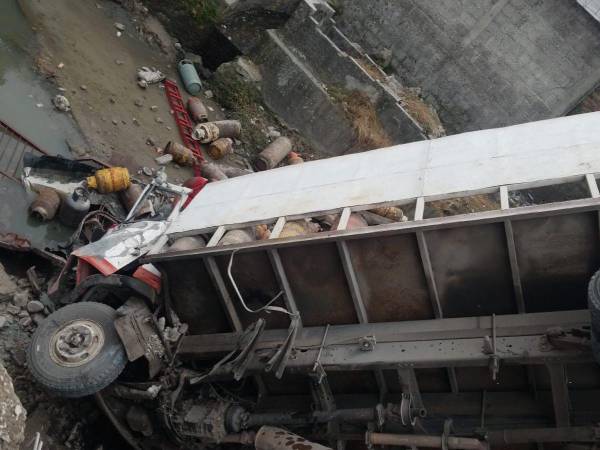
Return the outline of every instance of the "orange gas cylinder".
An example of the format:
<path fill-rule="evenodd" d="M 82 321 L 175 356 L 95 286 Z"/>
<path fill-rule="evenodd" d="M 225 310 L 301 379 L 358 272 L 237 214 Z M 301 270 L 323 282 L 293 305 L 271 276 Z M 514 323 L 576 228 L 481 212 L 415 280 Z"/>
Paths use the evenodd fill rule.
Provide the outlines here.
<path fill-rule="evenodd" d="M 131 183 L 128 169 L 123 167 L 112 167 L 110 168 L 100 169 L 92 176 L 87 178 L 87 185 L 89 189 L 93 189 L 103 194 L 122 191 L 128 188 Z"/>

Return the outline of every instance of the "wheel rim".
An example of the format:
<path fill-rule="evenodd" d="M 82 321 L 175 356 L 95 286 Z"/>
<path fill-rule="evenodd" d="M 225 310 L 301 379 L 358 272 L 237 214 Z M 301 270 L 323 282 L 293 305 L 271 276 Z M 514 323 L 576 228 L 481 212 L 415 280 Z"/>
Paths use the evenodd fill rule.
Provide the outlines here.
<path fill-rule="evenodd" d="M 101 326 L 97 323 L 91 320 L 79 319 L 67 323 L 63 325 L 55 332 L 50 341 L 50 355 L 53 361 L 61 366 L 70 367 L 76 367 L 86 364 L 97 356 L 104 344 L 105 338 L 104 332 Z"/>

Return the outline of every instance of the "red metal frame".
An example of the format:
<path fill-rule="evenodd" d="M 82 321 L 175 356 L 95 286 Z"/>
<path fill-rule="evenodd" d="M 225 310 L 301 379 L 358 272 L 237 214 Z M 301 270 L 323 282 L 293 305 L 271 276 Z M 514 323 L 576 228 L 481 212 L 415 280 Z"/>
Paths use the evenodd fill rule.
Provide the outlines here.
<path fill-rule="evenodd" d="M 165 90 L 170 107 L 174 113 L 174 117 L 178 127 L 182 139 L 185 146 L 192 150 L 200 163 L 204 161 L 199 142 L 192 138 L 193 124 L 186 109 L 179 89 L 176 82 L 167 78 L 164 82 Z M 194 171 L 198 172 L 198 167 L 196 167 Z"/>

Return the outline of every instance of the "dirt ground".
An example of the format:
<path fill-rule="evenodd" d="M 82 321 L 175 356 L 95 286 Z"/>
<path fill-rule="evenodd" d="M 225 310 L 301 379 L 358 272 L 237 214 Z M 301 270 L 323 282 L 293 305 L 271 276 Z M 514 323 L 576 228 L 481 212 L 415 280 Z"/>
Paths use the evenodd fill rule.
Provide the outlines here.
<path fill-rule="evenodd" d="M 20 0 L 21 5 L 37 34 L 41 49 L 37 61 L 40 70 L 54 79 L 57 87 L 65 89 L 64 94 L 71 103 L 73 116 L 88 142 L 88 153 L 116 165 L 125 165 L 135 174 L 143 167 L 158 168 L 154 159 L 159 155 L 154 146 L 147 143 L 150 137 L 157 146 L 164 147 L 169 140 L 180 140 L 178 130 L 170 110 L 164 90 L 156 83 L 143 90 L 136 83 L 136 70 L 143 66 L 157 68 L 170 78 L 179 82 L 176 71 L 174 42 L 168 42 L 168 35 L 155 19 L 142 13 L 132 15 L 114 2 L 99 0 L 55 0 L 51 2 L 35 0 Z M 172 182 L 183 182 L 192 174 L 192 170 L 171 164 L 166 169 Z M 209 109 L 209 119 L 223 118 L 220 107 L 200 94 Z M 119 38 L 115 23 L 123 24 L 125 29 Z M 181 92 L 186 93 L 180 83 Z"/>

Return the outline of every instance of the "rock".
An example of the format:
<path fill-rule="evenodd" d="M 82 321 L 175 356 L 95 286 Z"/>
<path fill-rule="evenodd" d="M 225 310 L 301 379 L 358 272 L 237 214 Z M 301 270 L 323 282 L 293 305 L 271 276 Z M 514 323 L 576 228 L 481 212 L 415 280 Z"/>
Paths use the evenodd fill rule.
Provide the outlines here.
<path fill-rule="evenodd" d="M 26 411 L 14 391 L 12 379 L 5 369 L 0 363 L 0 448 L 7 450 L 18 450 L 25 437 L 24 433 L 26 420 Z"/>
<path fill-rule="evenodd" d="M 213 97 L 214 95 L 212 91 L 210 90 L 208 90 L 204 92 L 205 97 L 208 99 L 214 98 Z"/>
<path fill-rule="evenodd" d="M 165 154 L 155 158 L 156 163 L 160 165 L 165 165 L 169 163 L 173 160 L 173 155 L 169 154 Z"/>
<path fill-rule="evenodd" d="M 23 310 L 22 310 L 16 315 L 20 318 L 22 318 L 29 317 L 29 313 L 27 311 Z"/>
<path fill-rule="evenodd" d="M 71 108 L 71 106 L 69 100 L 64 96 L 59 94 L 54 97 L 52 101 L 53 104 L 56 109 L 63 112 L 68 112 Z"/>
<path fill-rule="evenodd" d="M 269 137 L 276 138 L 281 136 L 281 133 L 271 126 L 267 127 L 267 134 Z"/>
<path fill-rule="evenodd" d="M 163 119 L 161 117 L 157 117 L 156 116 L 155 121 L 160 124 L 164 123 Z"/>
<path fill-rule="evenodd" d="M 41 301 L 33 300 L 28 302 L 26 307 L 28 312 L 31 313 L 36 313 L 40 312 L 44 310 L 44 306 Z"/>
<path fill-rule="evenodd" d="M 67 145 L 72 154 L 79 157 L 82 157 L 87 154 L 87 151 L 83 146 L 73 142 L 67 139 Z"/>
<path fill-rule="evenodd" d="M 6 326 L 6 325 L 9 321 L 9 318 L 6 316 L 0 316 L 0 329 L 1 329 Z"/>
<path fill-rule="evenodd" d="M 20 308 L 25 308 L 30 299 L 29 294 L 29 292 L 24 290 L 25 291 L 20 291 L 15 293 L 13 297 L 12 303 L 16 306 Z"/>
<path fill-rule="evenodd" d="M 114 25 L 117 30 L 122 32 L 125 31 L 125 25 L 124 25 L 121 23 L 116 22 Z"/>
<path fill-rule="evenodd" d="M 116 65 L 123 65 L 124 63 L 124 62 L 118 59 L 116 59 L 115 62 Z"/>
<path fill-rule="evenodd" d="M 140 124 L 138 120 L 136 120 L 138 119 L 134 117 L 133 119 L 132 117 L 132 123 L 137 126 L 140 126 Z"/>
<path fill-rule="evenodd" d="M 148 83 L 144 80 L 138 80 L 138 86 L 144 89 L 146 89 L 148 87 Z"/>
<path fill-rule="evenodd" d="M 182 44 L 178 42 L 175 42 L 174 44 L 174 48 L 177 50 L 182 50 Z"/>
<path fill-rule="evenodd" d="M 16 306 L 11 304 L 6 307 L 6 311 L 11 314 L 13 315 L 17 315 L 21 310 L 20 308 Z"/>
<path fill-rule="evenodd" d="M 117 126 L 119 123 L 119 121 L 117 119 L 113 118 L 112 121 L 113 125 Z"/>
<path fill-rule="evenodd" d="M 36 326 L 39 326 L 45 319 L 45 318 L 44 314 L 39 313 L 35 313 L 31 315 L 31 317 Z"/>
<path fill-rule="evenodd" d="M 154 105 L 152 105 L 151 107 L 150 105 L 150 110 L 152 111 L 156 111 L 158 110 L 158 106 Z"/>
<path fill-rule="evenodd" d="M 134 104 L 139 107 L 143 107 L 144 103 L 143 99 L 139 98 L 134 101 Z"/>
<path fill-rule="evenodd" d="M 122 36 L 122 32 L 121 31 L 117 31 L 116 35 L 117 37 L 121 37 Z"/>
<path fill-rule="evenodd" d="M 148 176 L 153 176 L 153 174 L 154 174 L 152 169 L 147 167 L 143 167 L 142 169 L 142 173 Z"/>
<path fill-rule="evenodd" d="M 156 142 L 154 138 L 150 136 L 146 138 L 146 144 L 150 146 L 156 146 Z"/>
<path fill-rule="evenodd" d="M 81 85 L 80 88 L 82 91 L 87 91 L 87 89 L 88 89 L 86 85 Z"/>
<path fill-rule="evenodd" d="M 111 104 L 115 104 L 116 103 L 116 99 L 112 97 L 110 97 L 109 100 Z"/>
<path fill-rule="evenodd" d="M 26 317 L 24 317 L 19 320 L 19 324 L 24 328 L 25 328 L 29 327 L 32 323 L 33 322 L 31 318 L 28 316 Z"/>

